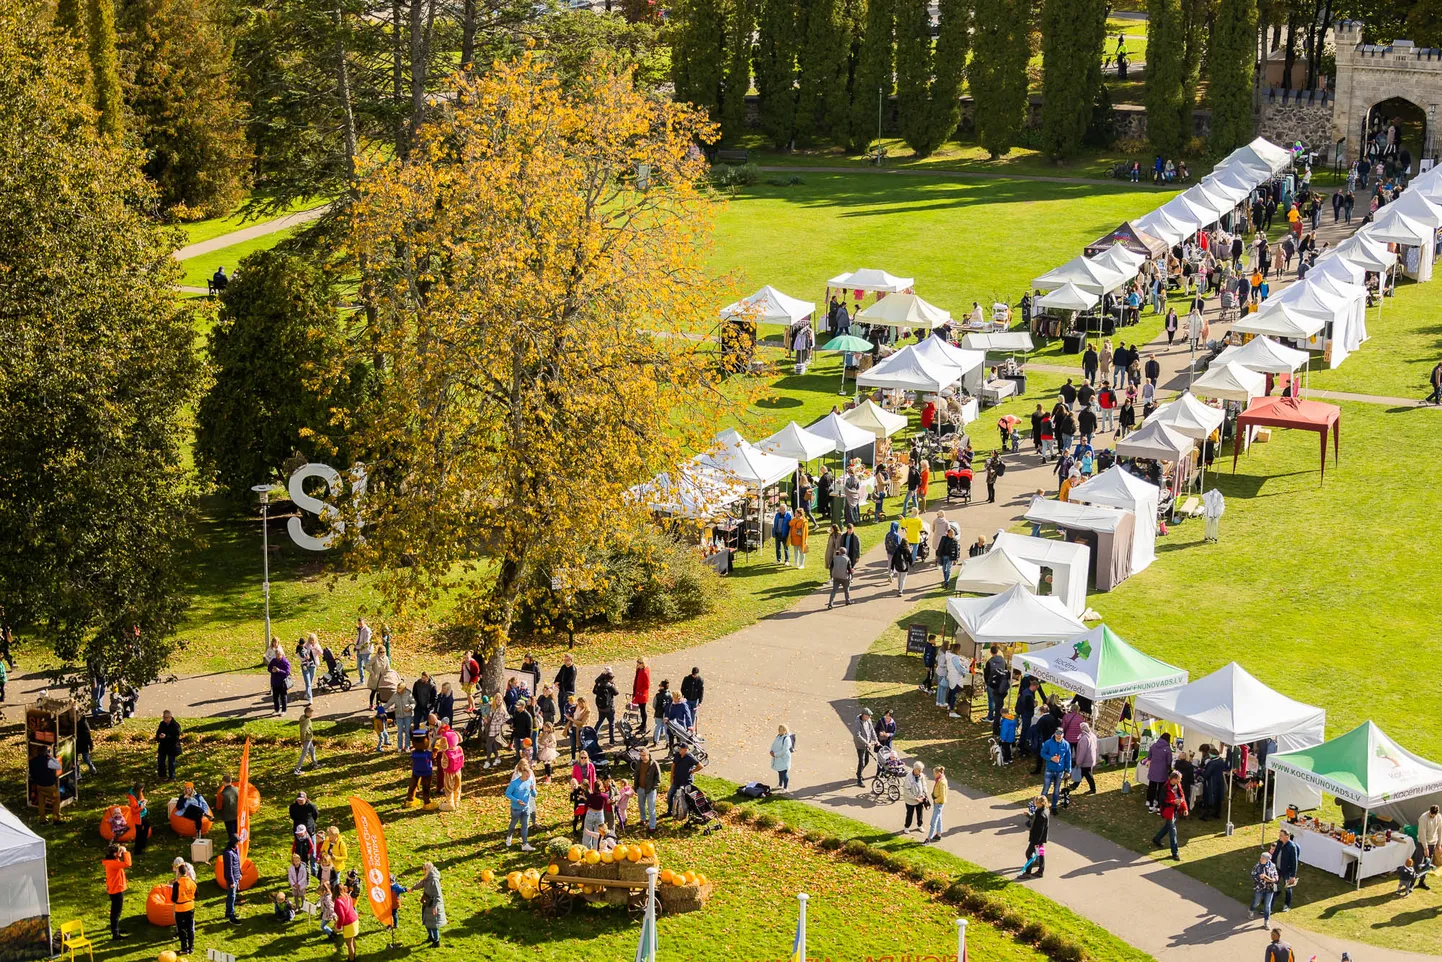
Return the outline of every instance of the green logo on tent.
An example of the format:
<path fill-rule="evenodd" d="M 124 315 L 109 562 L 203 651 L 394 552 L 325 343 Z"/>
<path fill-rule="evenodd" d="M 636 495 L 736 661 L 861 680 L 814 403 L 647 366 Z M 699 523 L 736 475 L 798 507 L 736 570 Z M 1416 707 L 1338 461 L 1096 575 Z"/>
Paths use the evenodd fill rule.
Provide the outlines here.
<path fill-rule="evenodd" d="M 1400 769 L 1401 765 L 1400 761 L 1389 754 L 1385 748 L 1381 746 L 1377 746 L 1374 751 L 1375 756 L 1391 763 L 1395 768 Z"/>
<path fill-rule="evenodd" d="M 1092 648 L 1087 640 L 1083 639 L 1074 645 L 1071 660 L 1076 661 L 1089 659 L 1092 652 Z"/>

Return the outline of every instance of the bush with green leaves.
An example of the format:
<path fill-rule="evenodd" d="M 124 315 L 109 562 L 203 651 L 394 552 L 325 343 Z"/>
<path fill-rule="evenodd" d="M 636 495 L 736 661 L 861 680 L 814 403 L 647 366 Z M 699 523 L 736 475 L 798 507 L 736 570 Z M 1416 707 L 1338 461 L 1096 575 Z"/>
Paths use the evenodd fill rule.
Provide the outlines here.
<path fill-rule="evenodd" d="M 562 859 L 566 858 L 573 843 L 572 839 L 561 836 L 554 836 L 546 840 L 544 848 L 545 853 L 553 859 Z"/>
<path fill-rule="evenodd" d="M 768 830 L 775 829 L 779 824 L 779 819 L 775 816 L 769 813 L 762 812 L 755 817 L 753 824 L 757 829 Z"/>
<path fill-rule="evenodd" d="M 711 170 L 711 176 L 714 185 L 721 188 L 731 188 L 752 186 L 760 182 L 762 178 L 762 172 L 757 164 L 750 163 L 739 165 L 724 164 L 713 166 Z"/>

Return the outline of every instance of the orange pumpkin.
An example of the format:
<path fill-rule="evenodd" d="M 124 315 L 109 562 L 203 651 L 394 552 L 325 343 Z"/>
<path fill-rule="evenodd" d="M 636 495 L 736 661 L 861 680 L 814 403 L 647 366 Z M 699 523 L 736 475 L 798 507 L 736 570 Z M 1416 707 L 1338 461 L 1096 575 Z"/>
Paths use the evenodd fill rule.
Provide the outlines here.
<path fill-rule="evenodd" d="M 172 950 L 162 950 L 157 957 L 157 962 L 178 962 L 178 955 Z"/>
<path fill-rule="evenodd" d="M 147 920 L 150 924 L 163 927 L 170 927 L 175 925 L 175 909 L 171 897 L 171 886 L 167 884 L 161 884 L 151 889 L 146 901 L 145 912 Z"/>
<path fill-rule="evenodd" d="M 258 870 L 251 859 L 245 858 L 241 866 L 241 878 L 239 887 L 241 891 L 248 890 L 258 882 Z M 224 877 L 223 858 L 217 857 L 214 862 L 214 872 L 216 881 L 222 891 L 228 890 L 228 886 Z"/>
<path fill-rule="evenodd" d="M 254 815 L 258 813 L 261 807 L 261 796 L 255 784 L 250 782 L 247 786 L 244 802 L 250 815 Z M 220 791 L 218 787 L 213 802 L 213 810 L 218 810 L 220 806 Z M 236 784 L 237 790 L 240 785 Z"/>

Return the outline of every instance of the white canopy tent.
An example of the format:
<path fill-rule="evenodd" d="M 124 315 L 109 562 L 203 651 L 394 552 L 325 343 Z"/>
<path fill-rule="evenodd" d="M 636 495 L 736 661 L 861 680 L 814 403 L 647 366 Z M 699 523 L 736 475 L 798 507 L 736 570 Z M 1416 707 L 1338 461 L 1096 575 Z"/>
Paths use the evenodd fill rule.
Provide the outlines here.
<path fill-rule="evenodd" d="M 1387 243 L 1372 237 L 1363 228 L 1338 244 L 1335 250 L 1338 255 L 1342 255 L 1367 270 L 1380 273 L 1393 267 L 1397 261 L 1397 255 L 1387 247 Z"/>
<path fill-rule="evenodd" d="M 1170 246 L 1176 244 L 1194 232 L 1196 226 L 1188 219 L 1159 208 L 1135 221 L 1138 228 L 1165 241 Z"/>
<path fill-rule="evenodd" d="M 1164 424 L 1175 433 L 1196 440 L 1204 440 L 1225 422 L 1225 413 L 1222 409 L 1208 405 L 1189 392 L 1184 392 L 1175 399 L 1156 409 L 1146 420 L 1147 424 L 1157 423 Z"/>
<path fill-rule="evenodd" d="M 988 553 L 964 560 L 956 578 L 955 589 L 956 593 L 993 594 L 1004 591 L 1016 585 L 1022 585 L 1034 593 L 1040 583 L 1041 573 L 1039 566 L 1029 561 L 1011 556 L 1003 549 L 993 547 Z"/>
<path fill-rule="evenodd" d="M 1309 275 L 1305 280 L 1290 286 L 1274 298 L 1268 300 L 1261 311 L 1251 317 L 1258 320 L 1270 312 L 1288 307 L 1309 315 L 1325 318 L 1327 340 L 1331 345 L 1329 368 L 1336 368 L 1361 342 L 1361 332 L 1365 330 L 1366 290 L 1355 285 L 1347 285 L 1347 293 L 1343 294 L 1314 279 Z M 1313 339 L 1313 343 L 1323 347 L 1319 332 Z"/>
<path fill-rule="evenodd" d="M 1292 373 L 1304 367 L 1308 360 L 1307 352 L 1288 347 L 1270 338 L 1264 336 L 1254 338 L 1245 345 L 1226 347 L 1213 363 L 1213 367 L 1234 363 L 1253 372 L 1277 374 Z"/>
<path fill-rule="evenodd" d="M 1079 618 L 1083 616 L 1087 608 L 1087 597 L 1090 550 L 1086 545 L 1049 538 L 1042 538 L 1000 531 L 994 539 L 992 551 L 1005 550 L 1010 557 L 1031 562 L 1052 572 L 1052 596 L 1060 600 L 1070 613 Z"/>
<path fill-rule="evenodd" d="M 734 319 L 761 322 L 792 324 L 804 320 L 814 314 L 816 306 L 814 302 L 807 302 L 788 296 L 768 284 L 751 295 L 724 308 L 719 315 L 724 320 Z"/>
<path fill-rule="evenodd" d="M 1185 461 L 1194 447 L 1193 439 L 1174 430 L 1170 425 L 1148 418 L 1143 426 L 1117 442 L 1115 448 L 1117 456 L 1179 462 Z"/>
<path fill-rule="evenodd" d="M 930 330 L 948 323 L 952 319 L 949 312 L 930 304 L 915 294 L 901 293 L 882 298 L 859 313 L 854 319 L 854 323 L 900 327 L 918 327 Z"/>
<path fill-rule="evenodd" d="M 766 452 L 796 459 L 801 462 L 808 462 L 835 451 L 835 444 L 830 438 L 815 434 L 799 426 L 795 421 L 791 421 L 779 431 L 760 442 L 757 447 Z"/>
<path fill-rule="evenodd" d="M 6 957 L 44 959 L 50 957 L 50 907 L 48 886 L 46 842 L 8 809 L 0 805 L 0 931 L 32 919 L 36 937 L 33 942 L 15 937 L 0 947 L 13 954 Z M 18 934 L 25 926 L 12 930 Z"/>
<path fill-rule="evenodd" d="M 1099 264 L 1081 255 L 1032 281 L 1035 288 L 1052 291 L 1069 283 L 1084 291 L 1097 295 L 1102 295 L 1121 288 L 1135 275 L 1135 271 L 1129 274 Z"/>
<path fill-rule="evenodd" d="M 1113 245 L 1103 252 L 1089 258 L 1096 263 L 1134 278 L 1148 259 L 1145 256 L 1130 250 L 1125 246 L 1119 243 Z"/>
<path fill-rule="evenodd" d="M 827 283 L 828 287 L 841 289 L 888 293 L 899 293 L 914 287 L 914 278 L 894 276 L 885 271 L 877 269 L 859 269 L 830 279 Z"/>
<path fill-rule="evenodd" d="M 1095 306 L 1101 299 L 1098 295 L 1082 289 L 1073 283 L 1068 282 L 1035 300 L 1034 306 L 1040 308 L 1077 311 L 1088 310 Z"/>
<path fill-rule="evenodd" d="M 907 346 L 858 376 L 856 380 L 857 387 L 936 393 L 960 380 L 961 372 L 959 368 L 924 357 L 911 346 Z"/>
<path fill-rule="evenodd" d="M 1404 265 L 1404 271 L 1420 282 L 1430 281 L 1432 274 L 1432 265 L 1435 240 L 1435 229 L 1401 212 L 1389 204 L 1378 212 L 1375 220 L 1358 231 L 1370 239 L 1386 243 L 1393 243 L 1418 248 L 1420 252 L 1415 270 L 1410 269 L 1410 261 Z"/>
<path fill-rule="evenodd" d="M 1430 170 L 1423 173 L 1412 179 L 1407 188 L 1408 192 L 1416 191 L 1434 202 L 1442 203 L 1442 166 L 1435 166 Z"/>
<path fill-rule="evenodd" d="M 1245 405 L 1254 398 L 1264 395 L 1266 391 L 1266 376 L 1234 361 L 1223 363 L 1214 362 L 1203 375 L 1192 383 L 1190 390 L 1198 395 L 1240 402 Z"/>
<path fill-rule="evenodd" d="M 1059 686 L 1094 702 L 1175 688 L 1187 683 L 1187 672 L 1143 653 L 1119 637 L 1106 625 L 1100 625 L 1043 651 L 1014 654 L 1012 658 L 1012 668 Z"/>
<path fill-rule="evenodd" d="M 1190 225 L 1188 234 L 1194 233 L 1198 230 L 1216 222 L 1220 215 L 1209 206 L 1183 193 L 1162 205 L 1159 210 L 1180 223 Z"/>
<path fill-rule="evenodd" d="M 806 428 L 807 432 L 815 436 L 824 438 L 833 445 L 832 451 L 843 455 L 851 451 L 867 447 L 874 443 L 876 435 L 844 420 L 840 414 L 832 412 Z"/>
<path fill-rule="evenodd" d="M 1241 165 L 1257 171 L 1259 175 L 1258 184 L 1285 169 L 1293 162 L 1291 152 L 1285 148 L 1280 147 L 1258 136 L 1250 143 L 1233 151 L 1219 164 L 1218 168 L 1231 168 Z"/>
<path fill-rule="evenodd" d="M 1138 524 L 1155 524 L 1138 518 L 1133 511 L 1101 505 L 1034 497 L 1024 517 L 1029 522 L 1054 525 L 1066 534 L 1075 536 L 1076 532 L 1086 532 L 1096 539 L 1095 553 L 1090 560 L 1094 561 L 1094 583 L 1097 590 L 1107 592 L 1131 575 L 1134 531 Z"/>
<path fill-rule="evenodd" d="M 1131 546 L 1131 571 L 1136 574 L 1149 566 L 1155 558 L 1156 522 L 1160 492 L 1158 487 L 1130 473 L 1118 465 L 1114 466 L 1072 488 L 1070 494 L 1071 500 L 1097 505 L 1104 505 L 1131 511 L 1137 518 Z M 1145 457 L 1158 457 L 1158 454 L 1130 454 L 1122 452 L 1122 444 L 1131 439 L 1130 435 L 1116 446 L 1118 456 Z M 1191 440 L 1168 432 L 1171 438 L 1188 450 L 1193 446 Z M 1173 454 L 1160 456 L 1174 461 L 1177 456 Z M 1163 432 L 1168 430 L 1157 425 Z"/>
<path fill-rule="evenodd" d="M 717 434 L 712 450 L 697 456 L 694 460 L 701 465 L 715 470 L 725 477 L 763 489 L 790 477 L 798 467 L 798 459 L 768 453 L 753 446 L 732 428 Z"/>
<path fill-rule="evenodd" d="M 907 418 L 885 410 L 868 399 L 861 404 L 839 416 L 846 422 L 869 433 L 875 438 L 890 437 L 905 428 L 907 424 Z"/>
<path fill-rule="evenodd" d="M 1218 221 L 1234 209 L 1235 203 L 1226 192 L 1215 188 L 1209 189 L 1207 185 L 1199 183 L 1185 191 L 1182 196 L 1199 210 L 1210 211 L 1211 219 L 1203 222 L 1202 226 L 1207 226 Z"/>
<path fill-rule="evenodd" d="M 1233 326 L 1233 331 L 1306 341 L 1321 331 L 1327 323 L 1326 318 L 1306 311 L 1292 304 L 1270 301 L 1255 314 L 1244 314 Z"/>
<path fill-rule="evenodd" d="M 925 338 L 911 348 L 917 356 L 929 361 L 957 368 L 960 373 L 960 382 L 972 396 L 980 395 L 986 358 L 985 352 L 960 348 L 954 346 L 944 338 L 937 336 L 931 336 Z"/>
<path fill-rule="evenodd" d="M 1025 353 L 1034 350 L 1034 345 L 1029 333 L 1022 331 L 987 333 L 968 333 L 963 336 L 961 344 L 962 349 L 998 353 L 1020 352 Z"/>
<path fill-rule="evenodd" d="M 633 502 L 645 504 L 649 510 L 683 518 L 706 521 L 717 520 L 727 515 L 729 506 L 747 497 L 749 486 L 745 483 L 693 462 L 681 465 L 671 472 L 661 472 L 649 481 L 629 489 L 628 496 Z"/>
<path fill-rule="evenodd" d="M 1215 173 L 1202 178 L 1197 185 L 1205 194 L 1228 204 L 1229 208 L 1235 206 L 1247 198 L 1254 187 L 1245 183 L 1245 179 L 1234 172 L 1222 171 L 1223 176 L 1217 176 Z"/>
<path fill-rule="evenodd" d="M 1435 229 L 1442 227 L 1442 206 L 1431 200 L 1424 193 L 1411 189 L 1404 191 L 1384 209 L 1398 212 L 1418 222 Z"/>
<path fill-rule="evenodd" d="M 1243 165 L 1229 167 L 1219 166 L 1203 178 L 1201 184 L 1218 185 L 1233 191 L 1240 191 L 1239 200 L 1246 197 L 1264 179 L 1258 172 Z"/>
<path fill-rule="evenodd" d="M 1066 610 L 1057 598 L 1035 596 L 1023 586 L 1016 585 L 999 594 L 981 598 L 949 598 L 946 605 L 946 612 L 977 645 L 1022 643 L 1035 646 L 1054 644 L 1087 631 L 1085 625 Z"/>
<path fill-rule="evenodd" d="M 1179 688 L 1138 697 L 1135 706 L 1137 713 L 1181 725 L 1188 735 L 1233 746 L 1276 738 L 1279 753 L 1283 753 L 1322 744 L 1325 737 L 1326 710 L 1293 700 L 1266 686 L 1234 661 L 1212 673 Z M 1309 802 L 1298 807 L 1313 808 L 1321 803 L 1321 792 L 1300 782 L 1287 791 L 1288 803 Z"/>

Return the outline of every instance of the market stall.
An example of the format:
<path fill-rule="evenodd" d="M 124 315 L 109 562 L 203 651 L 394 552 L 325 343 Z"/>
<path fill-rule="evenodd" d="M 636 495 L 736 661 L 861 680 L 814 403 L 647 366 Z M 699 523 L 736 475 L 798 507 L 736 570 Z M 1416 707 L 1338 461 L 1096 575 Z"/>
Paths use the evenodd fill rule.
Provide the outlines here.
<path fill-rule="evenodd" d="M 1149 259 L 1142 254 L 1132 251 L 1122 244 L 1117 244 L 1095 255 L 1087 255 L 1095 263 L 1130 276 L 1135 276 Z"/>
<path fill-rule="evenodd" d="M 753 294 L 722 309 L 720 316 L 722 320 L 744 319 L 759 323 L 779 323 L 791 326 L 810 319 L 814 314 L 816 307 L 815 302 L 808 302 L 788 296 L 768 284 Z"/>
<path fill-rule="evenodd" d="M 1180 687 L 1187 683 L 1187 672 L 1144 653 L 1117 636 L 1110 628 L 1103 624 L 1065 640 L 1046 650 L 1015 654 L 1011 662 L 1013 669 L 1061 687 L 1094 703 Z"/>
<path fill-rule="evenodd" d="M 1267 388 L 1266 376 L 1233 360 L 1222 363 L 1219 357 L 1205 373 L 1191 384 L 1190 391 L 1200 396 L 1215 398 L 1246 404 L 1265 393 Z"/>
<path fill-rule="evenodd" d="M 1259 336 L 1242 345 L 1236 345 L 1225 348 L 1212 363 L 1210 370 L 1229 364 L 1235 364 L 1249 371 L 1271 375 L 1292 374 L 1306 366 L 1308 359 L 1307 352 L 1288 347 L 1269 337 Z M 1256 392 L 1256 397 L 1265 393 L 1265 379 L 1263 379 L 1263 390 Z"/>
<path fill-rule="evenodd" d="M 1336 368 L 1361 342 L 1360 331 L 1365 330 L 1365 290 L 1354 286 L 1348 294 L 1339 294 L 1309 277 L 1291 285 L 1281 293 L 1268 300 L 1256 314 L 1245 317 L 1234 326 L 1235 330 L 1260 334 L 1274 333 L 1263 328 L 1269 323 L 1271 313 L 1286 311 L 1322 319 L 1322 328 L 1302 342 L 1313 350 L 1323 351 L 1330 368 Z"/>
<path fill-rule="evenodd" d="M 983 351 L 974 350 L 956 347 L 943 337 L 935 335 L 924 338 L 911 349 L 923 359 L 957 368 L 960 372 L 959 384 L 972 396 L 979 396 L 983 379 L 986 357 Z"/>
<path fill-rule="evenodd" d="M 1092 564 L 1091 579 L 1097 591 L 1109 591 L 1130 576 L 1134 529 L 1138 522 L 1134 512 L 1117 508 L 1041 498 L 1034 498 L 1024 517 L 1028 521 L 1041 525 L 1055 525 L 1066 540 L 1077 540 L 1089 547 Z M 1144 519 L 1141 524 L 1149 526 L 1153 523 Z"/>
<path fill-rule="evenodd" d="M 696 457 L 693 462 L 717 472 L 725 478 L 745 484 L 753 492 L 748 498 L 744 521 L 745 533 L 741 548 L 748 551 L 763 545 L 769 536 L 770 525 L 766 523 L 765 491 L 794 475 L 798 465 L 797 459 L 768 453 L 750 444 L 735 429 L 728 429 L 718 434 L 711 450 Z"/>
<path fill-rule="evenodd" d="M 1117 228 L 1087 245 L 1083 252 L 1085 256 L 1091 257 L 1109 250 L 1114 246 L 1119 245 L 1145 259 L 1152 259 L 1164 256 L 1169 246 L 1168 242 L 1147 232 L 1132 221 L 1124 221 Z"/>
<path fill-rule="evenodd" d="M 1002 531 L 997 533 L 993 541 L 992 551 L 1005 550 L 1011 557 L 1034 563 L 1042 569 L 1043 580 L 1038 589 L 1041 595 L 1050 594 L 1062 603 L 1070 613 L 1079 618 L 1083 617 L 1087 609 L 1087 587 L 1090 562 L 1090 550 L 1086 545 L 1056 539 L 1035 537 Z M 1052 574 L 1049 584 L 1046 580 L 1048 571 Z"/>
<path fill-rule="evenodd" d="M 1161 495 L 1157 487 L 1117 465 L 1072 488 L 1070 494 L 1072 501 L 1123 509 L 1132 513 L 1136 518 L 1130 550 L 1129 563 L 1130 573 L 1139 573 L 1155 560 L 1156 519 Z M 1192 445 L 1191 440 L 1174 435 L 1162 425 L 1154 425 L 1156 440 L 1143 449 L 1151 453 L 1130 454 L 1122 451 L 1122 445 L 1141 432 L 1137 432 L 1117 445 L 1117 455 L 1158 459 L 1177 458 L 1176 454 L 1160 457 L 1161 451 L 1152 451 L 1151 445 L 1175 442 L 1189 451 Z"/>
<path fill-rule="evenodd" d="M 836 276 L 827 281 L 828 295 L 832 289 L 854 292 L 855 300 L 861 301 L 866 293 L 899 293 L 910 290 L 914 285 L 914 278 L 894 276 L 883 270 L 875 269 L 861 269 Z"/>
<path fill-rule="evenodd" d="M 791 421 L 779 431 L 758 443 L 757 447 L 765 452 L 795 459 L 799 462 L 809 462 L 828 454 L 835 453 L 835 444 L 830 438 L 816 434 L 798 425 L 795 421 Z"/>
<path fill-rule="evenodd" d="M 1165 425 L 1175 433 L 1199 441 L 1204 441 L 1225 422 L 1225 413 L 1222 409 L 1205 403 L 1189 392 L 1184 392 L 1173 400 L 1159 407 L 1146 419 L 1146 424 L 1159 423 Z"/>
<path fill-rule="evenodd" d="M 842 455 L 871 446 L 876 439 L 876 435 L 847 421 L 839 414 L 831 412 L 805 429 L 809 434 L 826 439 L 832 446 L 832 452 Z"/>
<path fill-rule="evenodd" d="M 1141 230 L 1162 240 L 1169 246 L 1177 244 L 1195 232 L 1196 224 L 1186 218 L 1178 217 L 1159 208 L 1136 220 L 1136 224 Z"/>
<path fill-rule="evenodd" d="M 51 957 L 50 905 L 48 891 L 46 842 L 5 807 L 0 806 L 0 958 L 19 960 L 46 959 Z"/>
<path fill-rule="evenodd" d="M 1403 271 L 1420 283 L 1430 281 L 1432 277 L 1433 256 L 1436 229 L 1390 205 L 1379 210 L 1374 221 L 1357 231 L 1371 240 L 1401 245 L 1407 249 L 1400 257 Z"/>
<path fill-rule="evenodd" d="M 692 461 L 679 466 L 673 471 L 659 473 L 649 481 L 632 487 L 626 497 L 631 503 L 642 504 L 661 522 L 680 536 L 696 540 L 704 559 L 722 575 L 730 572 L 736 551 L 745 549 L 742 539 L 750 489 L 747 484 Z M 683 524 L 670 523 L 674 518 Z"/>
<path fill-rule="evenodd" d="M 905 293 L 888 296 L 879 300 L 856 315 L 853 324 L 932 330 L 951 321 L 951 313 L 935 306 L 914 294 Z"/>
<path fill-rule="evenodd" d="M 1102 295 L 1119 289 L 1135 276 L 1135 271 L 1128 273 L 1104 266 L 1084 256 L 1079 256 L 1033 280 L 1033 288 L 1048 291 L 1054 291 L 1069 284 L 1091 294 Z"/>
<path fill-rule="evenodd" d="M 1003 592 L 1014 586 L 1020 585 L 1035 593 L 1040 582 L 1041 574 L 1040 567 L 1034 563 L 1011 555 L 1001 548 L 994 547 L 987 553 L 964 560 L 956 576 L 955 593 L 992 594 Z"/>
<path fill-rule="evenodd" d="M 905 428 L 908 422 L 905 416 L 887 411 L 870 400 L 866 400 L 854 408 L 841 414 L 840 418 L 853 426 L 869 433 L 878 440 L 889 438 Z"/>
<path fill-rule="evenodd" d="M 1255 182 L 1258 186 L 1274 175 L 1286 170 L 1292 163 L 1291 151 L 1273 144 L 1260 136 L 1248 144 L 1234 150 L 1217 165 L 1216 171 L 1246 168 L 1254 173 L 1257 178 Z"/>
<path fill-rule="evenodd" d="M 1442 766 L 1408 752 L 1369 720 L 1347 733 L 1316 746 L 1268 755 L 1267 771 L 1277 778 L 1276 801 L 1288 808 L 1288 820 L 1301 829 L 1296 838 L 1301 849 L 1303 862 L 1336 872 L 1342 878 L 1354 873 L 1359 888 L 1362 878 L 1394 871 L 1412 853 L 1413 841 L 1407 838 L 1405 852 L 1390 842 L 1385 833 L 1368 834 L 1371 814 L 1384 811 L 1395 823 L 1402 804 L 1442 795 Z M 1312 820 L 1305 821 L 1291 810 L 1300 808 L 1280 776 L 1289 776 L 1297 782 L 1332 795 L 1342 804 L 1345 817 L 1349 805 L 1362 810 L 1360 822 L 1353 821 L 1354 831 Z"/>
<path fill-rule="evenodd" d="M 1022 644 L 1033 646 L 1051 645 L 1085 632 L 1086 626 L 1067 610 L 1057 598 L 1037 596 L 1021 585 L 1015 585 L 1005 591 L 988 597 L 972 598 L 949 598 L 946 604 L 947 615 L 956 622 L 958 629 L 979 646 Z"/>
<path fill-rule="evenodd" d="M 1234 454 L 1234 475 L 1245 429 L 1264 426 L 1314 431 L 1320 435 L 1320 471 L 1319 484 L 1325 481 L 1326 446 L 1329 432 L 1332 437 L 1335 459 L 1340 461 L 1340 406 L 1292 397 L 1267 397 L 1254 400 L 1238 418 Z"/>
<path fill-rule="evenodd" d="M 856 384 L 858 388 L 874 388 L 914 392 L 918 394 L 937 394 L 961 380 L 961 369 L 919 354 L 914 346 L 907 346 L 881 361 L 857 377 Z"/>
<path fill-rule="evenodd" d="M 1050 336 L 1070 336 L 1077 316 L 1092 311 L 1100 301 L 1100 295 L 1083 289 L 1074 283 L 1066 282 L 1033 301 L 1033 329 L 1038 333 Z M 1082 335 L 1078 334 L 1065 348 L 1067 353 L 1079 353 Z M 1047 320 L 1047 314 L 1054 314 L 1066 320 Z M 1083 329 L 1089 329 L 1092 325 L 1086 324 Z M 1104 325 L 1102 331 L 1107 333 Z"/>
<path fill-rule="evenodd" d="M 1173 494 L 1179 493 L 1188 482 L 1192 471 L 1192 459 L 1196 446 L 1194 440 L 1175 431 L 1166 424 L 1149 418 L 1142 426 L 1117 442 L 1114 449 L 1118 456 L 1150 460 L 1173 465 L 1170 488 Z M 1077 489 L 1073 489 L 1072 498 L 1078 498 Z"/>

